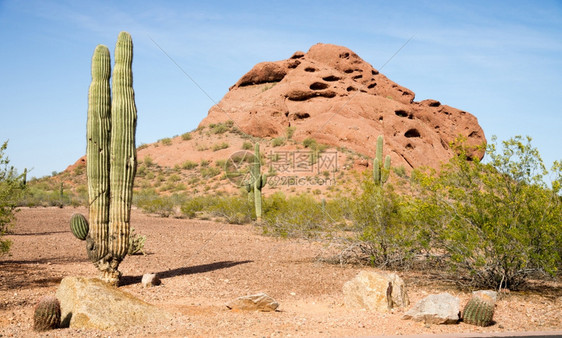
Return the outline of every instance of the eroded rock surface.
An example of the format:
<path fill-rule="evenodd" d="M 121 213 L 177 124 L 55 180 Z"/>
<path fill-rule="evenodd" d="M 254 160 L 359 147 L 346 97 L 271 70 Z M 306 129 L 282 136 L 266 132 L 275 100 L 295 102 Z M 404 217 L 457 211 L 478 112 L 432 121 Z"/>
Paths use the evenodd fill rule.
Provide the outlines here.
<path fill-rule="evenodd" d="M 316 44 L 306 53 L 298 51 L 287 60 L 258 63 L 235 84 L 217 105 L 211 107 L 207 116 L 200 125 L 222 122 L 232 119 L 245 133 L 260 137 L 276 137 L 285 134 L 288 126 L 297 127 L 293 138 L 299 142 L 310 136 L 321 143 L 352 149 L 369 157 L 375 156 L 376 138 L 382 134 L 385 139 L 385 153 L 391 155 L 393 166 L 403 166 L 407 169 L 422 166 L 439 167 L 439 163 L 447 161 L 454 155 L 448 144 L 460 135 L 466 137 L 469 145 L 479 145 L 486 142 L 484 134 L 475 117 L 467 112 L 443 104 L 435 100 L 414 101 L 414 92 L 391 81 L 352 51 L 345 47 L 328 44 Z M 482 158 L 483 152 L 473 152 L 470 156 Z"/>

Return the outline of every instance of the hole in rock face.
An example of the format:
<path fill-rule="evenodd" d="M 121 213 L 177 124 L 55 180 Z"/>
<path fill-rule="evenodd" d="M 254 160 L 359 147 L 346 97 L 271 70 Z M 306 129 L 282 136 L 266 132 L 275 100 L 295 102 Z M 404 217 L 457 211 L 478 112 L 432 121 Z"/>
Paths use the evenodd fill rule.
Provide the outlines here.
<path fill-rule="evenodd" d="M 377 84 L 376 83 L 372 83 L 370 84 L 369 84 L 368 88 L 370 89 L 374 88 Z"/>
<path fill-rule="evenodd" d="M 402 110 L 397 110 L 395 111 L 395 115 L 396 115 L 400 117 L 408 117 L 408 113 L 406 111 Z"/>
<path fill-rule="evenodd" d="M 352 69 L 346 69 L 344 72 L 348 74 L 351 73 L 353 73 L 354 70 Z"/>
<path fill-rule="evenodd" d="M 290 62 L 288 65 L 288 68 L 293 69 L 297 68 L 300 64 L 301 62 L 298 60 L 291 60 L 294 62 Z"/>
<path fill-rule="evenodd" d="M 304 70 L 307 72 L 315 72 L 316 70 L 315 68 L 311 67 L 306 67 Z"/>
<path fill-rule="evenodd" d="M 472 131 L 468 136 L 469 138 L 473 137 L 477 137 L 478 136 L 478 132 L 476 131 Z"/>
<path fill-rule="evenodd" d="M 371 74 L 374 75 L 380 74 L 379 73 L 379 72 L 375 70 L 371 70 Z"/>
<path fill-rule="evenodd" d="M 298 112 L 294 114 L 296 120 L 297 119 L 302 119 L 309 118 L 310 116 L 310 114 L 305 112 Z"/>
<path fill-rule="evenodd" d="M 409 129 L 404 135 L 405 137 L 410 138 L 417 138 L 421 137 L 420 133 L 417 129 L 413 128 L 411 129 Z"/>
<path fill-rule="evenodd" d="M 361 79 L 363 77 L 360 73 L 359 75 L 354 76 L 351 78 L 356 79 Z"/>
<path fill-rule="evenodd" d="M 358 89 L 354 88 L 356 87 L 351 86 L 347 87 L 346 91 L 347 89 L 348 92 L 352 91 L 356 91 Z"/>
<path fill-rule="evenodd" d="M 311 84 L 309 88 L 313 90 L 322 90 L 327 88 L 328 86 L 328 84 L 321 82 L 315 82 Z"/>
<path fill-rule="evenodd" d="M 383 116 L 380 116 L 379 119 L 379 121 L 383 121 Z"/>
<path fill-rule="evenodd" d="M 406 150 L 407 149 L 413 150 L 414 148 L 414 146 L 410 143 L 409 142 L 406 146 Z"/>
<path fill-rule="evenodd" d="M 344 59 L 348 59 L 350 55 L 348 52 L 346 52 L 341 54 L 340 53 L 339 57 Z"/>
<path fill-rule="evenodd" d="M 323 80 L 327 81 L 331 81 L 331 82 L 340 80 L 341 78 L 334 75 L 328 75 L 330 76 L 323 77 Z"/>

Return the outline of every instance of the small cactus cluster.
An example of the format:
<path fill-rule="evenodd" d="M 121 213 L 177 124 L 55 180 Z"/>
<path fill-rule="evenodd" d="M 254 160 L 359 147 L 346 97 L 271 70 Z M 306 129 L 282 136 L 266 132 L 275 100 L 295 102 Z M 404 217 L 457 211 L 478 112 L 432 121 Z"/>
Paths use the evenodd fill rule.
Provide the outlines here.
<path fill-rule="evenodd" d="M 391 164 L 391 160 L 390 155 L 387 155 L 385 159 L 383 164 L 382 158 L 383 150 L 383 146 L 384 140 L 382 135 L 379 135 L 377 139 L 377 145 L 375 157 L 373 161 L 373 174 L 374 180 L 377 185 L 382 186 L 387 181 L 390 169 Z"/>
<path fill-rule="evenodd" d="M 73 214 L 70 221 L 70 225 L 71 231 L 74 236 L 80 240 L 86 240 L 89 230 L 89 225 L 87 220 L 85 216 L 79 213 L 74 213 L 76 214 Z"/>
<path fill-rule="evenodd" d="M 473 294 L 463 310 L 462 314 L 463 322 L 470 324 L 484 327 L 493 324 L 493 317 L 495 309 L 495 292 L 491 291 L 481 291 Z"/>
<path fill-rule="evenodd" d="M 133 44 L 129 32 L 120 32 L 115 49 L 115 65 L 111 76 L 110 52 L 106 46 L 98 45 L 93 53 L 91 70 L 92 78 L 88 98 L 87 133 L 87 147 L 86 152 L 89 201 L 89 226 L 84 216 L 74 216 L 71 220 L 71 230 L 76 237 L 86 241 L 88 257 L 100 271 L 102 280 L 117 285 L 121 274 L 117 268 L 129 251 L 130 227 L 130 214 L 132 201 L 133 185 L 137 163 L 135 140 L 137 113 L 134 97 L 132 70 Z"/>
<path fill-rule="evenodd" d="M 261 192 L 263 187 L 267 184 L 267 175 L 261 173 L 261 157 L 259 149 L 259 143 L 256 143 L 255 148 L 254 158 L 254 162 L 251 167 L 250 172 L 250 180 L 246 184 L 246 189 L 249 194 L 249 200 L 253 193 L 256 216 L 257 221 L 260 222 L 262 215 L 262 196 Z"/>
<path fill-rule="evenodd" d="M 33 329 L 36 331 L 45 331 L 55 329 L 59 327 L 61 318 L 61 312 L 60 303 L 56 297 L 52 296 L 44 296 L 39 302 L 35 308 L 33 320 L 34 322 Z"/>

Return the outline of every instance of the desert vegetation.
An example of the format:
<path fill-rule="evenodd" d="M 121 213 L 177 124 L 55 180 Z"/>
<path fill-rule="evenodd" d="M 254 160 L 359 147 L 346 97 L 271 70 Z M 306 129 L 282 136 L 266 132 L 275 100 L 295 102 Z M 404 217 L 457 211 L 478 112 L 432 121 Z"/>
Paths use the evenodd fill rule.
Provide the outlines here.
<path fill-rule="evenodd" d="M 175 168 L 162 168 L 146 156 L 139 168 L 133 204 L 145 212 L 163 217 L 214 219 L 233 224 L 254 223 L 264 235 L 287 238 L 296 237 L 322 241 L 341 247 L 341 254 L 326 260 L 339 263 L 365 264 L 387 269 L 417 269 L 435 266 L 465 287 L 505 288 L 514 289 L 523 288 L 530 277 L 549 278 L 557 276 L 562 265 L 562 167 L 558 161 L 549 171 L 545 166 L 537 149 L 532 146 L 531 139 L 517 136 L 499 143 L 494 139 L 487 147 L 484 162 L 467 155 L 472 152 L 460 138 L 450 146 L 459 154 L 439 170 L 421 168 L 407 173 L 403 167 L 393 167 L 386 163 L 380 165 L 379 171 L 348 172 L 337 182 L 348 189 L 327 191 L 316 189 L 301 192 L 281 191 L 271 186 L 264 186 L 260 222 L 256 222 L 256 197 L 243 186 L 232 192 L 219 191 L 215 188 L 229 183 L 223 174 L 225 161 L 186 161 Z M 84 185 L 65 183 L 76 188 L 60 190 L 60 182 L 78 182 L 83 172 L 78 169 L 73 172 L 32 181 L 17 199 L 16 205 L 42 206 L 55 205 L 85 205 L 87 191 Z M 305 141 L 307 147 L 321 148 L 315 142 Z M 209 128 L 221 135 L 223 127 Z"/>

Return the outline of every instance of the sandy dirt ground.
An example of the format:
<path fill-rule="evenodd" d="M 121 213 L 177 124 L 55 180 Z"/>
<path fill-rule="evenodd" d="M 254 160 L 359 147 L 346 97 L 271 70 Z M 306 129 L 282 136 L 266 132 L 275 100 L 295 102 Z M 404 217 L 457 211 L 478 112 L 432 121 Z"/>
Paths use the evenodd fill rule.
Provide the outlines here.
<path fill-rule="evenodd" d="M 41 334 L 50 337 L 183 336 L 366 336 L 428 334 L 533 332 L 545 331 L 562 333 L 562 284 L 553 282 L 538 284 L 530 291 L 502 293 L 497 305 L 494 325 L 484 328 L 461 323 L 453 325 L 432 325 L 401 319 L 404 311 L 398 310 L 392 313 L 374 313 L 363 310 L 345 308 L 341 286 L 366 267 L 334 265 L 320 262 L 319 257 L 329 257 L 331 248 L 321 243 L 302 240 L 263 237 L 258 228 L 251 225 L 232 225 L 211 221 L 157 218 L 133 210 L 132 224 L 137 233 L 146 235 L 145 255 L 128 256 L 120 266 L 124 276 L 122 289 L 173 314 L 172 321 L 156 326 L 143 326 L 110 332 L 73 329 L 59 329 Z M 34 306 L 43 295 L 55 293 L 62 278 L 66 276 L 96 276 L 97 272 L 86 256 L 84 243 L 74 238 L 69 229 L 69 217 L 76 212 L 87 213 L 84 208 L 36 208 L 20 210 L 12 234 L 6 236 L 13 241 L 11 254 L 0 258 L 0 337 L 18 337 L 33 336 L 32 319 Z M 407 284 L 411 305 L 430 294 L 446 291 L 460 298 L 463 307 L 471 292 L 462 291 L 425 273 L 400 273 Z M 268 313 L 231 311 L 224 304 L 238 297 L 263 291 L 281 303 L 278 312 Z M 162 286 L 144 289 L 140 282 L 144 273 L 158 273 L 162 280 Z"/>

